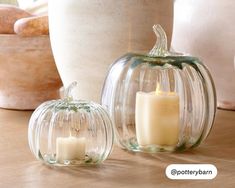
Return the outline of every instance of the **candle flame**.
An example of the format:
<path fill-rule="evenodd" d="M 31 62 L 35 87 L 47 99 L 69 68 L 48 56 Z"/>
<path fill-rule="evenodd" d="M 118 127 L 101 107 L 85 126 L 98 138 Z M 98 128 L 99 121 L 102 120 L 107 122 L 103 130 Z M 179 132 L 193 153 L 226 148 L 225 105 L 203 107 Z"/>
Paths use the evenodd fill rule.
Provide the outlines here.
<path fill-rule="evenodd" d="M 175 96 L 178 94 L 176 92 L 172 91 L 167 92 L 165 91 L 161 91 L 160 86 L 161 85 L 157 82 L 155 94 L 158 95 L 164 95 L 171 96 Z"/>
<path fill-rule="evenodd" d="M 160 84 L 157 82 L 156 90 L 155 93 L 158 94 L 160 93 Z"/>

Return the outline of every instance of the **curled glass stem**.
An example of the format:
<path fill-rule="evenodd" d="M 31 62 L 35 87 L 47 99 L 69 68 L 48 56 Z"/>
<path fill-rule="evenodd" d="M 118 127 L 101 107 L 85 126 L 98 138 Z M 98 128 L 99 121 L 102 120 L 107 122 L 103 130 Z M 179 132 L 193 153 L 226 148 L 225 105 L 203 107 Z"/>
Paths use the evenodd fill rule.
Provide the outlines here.
<path fill-rule="evenodd" d="M 68 88 L 65 89 L 64 96 L 65 100 L 70 101 L 72 101 L 73 100 L 72 91 L 77 85 L 77 82 L 76 81 L 72 82 L 68 87 Z"/>
<path fill-rule="evenodd" d="M 161 25 L 158 24 L 153 26 L 153 30 L 157 37 L 157 40 L 155 45 L 149 53 L 149 56 L 165 56 L 169 55 L 169 54 L 167 46 L 167 37 L 165 32 L 161 26 Z"/>

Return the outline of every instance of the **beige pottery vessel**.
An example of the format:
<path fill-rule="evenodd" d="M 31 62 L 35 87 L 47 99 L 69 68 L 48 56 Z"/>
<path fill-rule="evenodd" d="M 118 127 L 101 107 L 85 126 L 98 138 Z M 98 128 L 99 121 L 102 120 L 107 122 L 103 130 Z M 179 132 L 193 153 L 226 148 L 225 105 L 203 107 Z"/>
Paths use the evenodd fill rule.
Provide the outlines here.
<path fill-rule="evenodd" d="M 109 67 L 115 60 L 129 51 L 138 52 L 147 52 L 152 48 L 155 43 L 156 39 L 155 35 L 152 30 L 153 25 L 159 23 L 166 31 L 170 45 L 172 31 L 173 17 L 173 0 L 109 0 L 75 0 L 71 1 L 63 0 L 56 0 L 58 1 L 49 0 L 49 18 L 50 32 L 53 52 L 58 69 L 63 82 L 66 87 L 72 82 L 76 80 L 78 83 L 78 89 L 73 93 L 76 98 L 99 101 L 103 83 Z"/>
<path fill-rule="evenodd" d="M 229 104 L 230 103 L 235 102 L 235 75 L 233 61 L 234 63 L 235 47 L 235 1 L 227 0 L 188 0 L 175 0 L 174 19 L 174 27 L 172 43 L 172 47 L 177 51 L 186 52 L 196 56 L 200 57 L 209 68 L 214 79 L 216 85 L 219 103 L 223 105 L 223 101 L 231 101 L 229 102 L 224 103 L 228 108 L 234 106 Z"/>
<path fill-rule="evenodd" d="M 48 100 L 55 99 L 59 97 L 59 88 L 61 87 L 62 83 L 57 70 L 52 53 L 50 45 L 50 41 L 48 36 L 30 37 L 20 37 L 16 35 L 0 35 L 0 82 L 0 107 L 4 108 L 13 109 L 27 110 L 34 109 L 43 102 Z"/>

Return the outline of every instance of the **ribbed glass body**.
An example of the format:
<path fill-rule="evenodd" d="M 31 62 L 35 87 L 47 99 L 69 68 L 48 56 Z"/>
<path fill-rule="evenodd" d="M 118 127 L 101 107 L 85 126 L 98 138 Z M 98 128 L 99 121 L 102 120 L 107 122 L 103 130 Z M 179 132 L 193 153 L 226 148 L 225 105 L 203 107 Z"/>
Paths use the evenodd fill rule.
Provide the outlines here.
<path fill-rule="evenodd" d="M 115 130 L 117 142 L 120 146 L 129 150 L 147 152 L 168 151 L 183 150 L 197 146 L 207 137 L 212 127 L 216 110 L 216 95 L 214 85 L 209 72 L 205 66 L 196 57 L 182 56 L 152 57 L 146 55 L 134 54 L 127 54 L 121 58 L 115 63 L 111 67 L 105 82 L 102 94 L 102 104 L 108 108 L 109 112 L 115 123 Z M 141 97 L 141 93 L 145 93 L 142 98 L 137 98 L 137 92 Z M 162 92 L 155 93 L 156 87 Z"/>
<path fill-rule="evenodd" d="M 113 131 L 112 122 L 107 112 L 101 105 L 91 102 L 79 100 L 74 100 L 62 99 L 44 103 L 36 109 L 31 118 L 29 124 L 28 135 L 29 145 L 32 152 L 36 158 L 48 164 L 62 166 L 93 164 L 97 164 L 103 161 L 107 158 L 111 151 L 113 143 Z"/>
<path fill-rule="evenodd" d="M 160 151 L 177 151 L 195 147 L 199 145 L 208 135 L 212 127 L 214 121 L 216 110 L 216 94 L 214 84 L 210 74 L 208 70 L 198 58 L 167 51 L 167 39 L 166 34 L 160 25 L 154 25 L 153 29 L 157 37 L 157 42 L 151 51 L 146 55 L 131 53 L 126 54 L 115 62 L 111 67 L 105 81 L 102 93 L 102 105 L 106 106 L 115 124 L 115 132 L 117 143 L 124 148 L 133 151 L 147 152 L 152 153 Z"/>

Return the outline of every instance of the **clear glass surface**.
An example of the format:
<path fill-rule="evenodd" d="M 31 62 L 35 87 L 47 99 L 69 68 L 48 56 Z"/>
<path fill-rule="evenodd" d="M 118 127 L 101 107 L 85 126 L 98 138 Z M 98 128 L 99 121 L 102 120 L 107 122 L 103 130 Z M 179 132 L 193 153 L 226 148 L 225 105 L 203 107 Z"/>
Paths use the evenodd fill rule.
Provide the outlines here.
<path fill-rule="evenodd" d="M 106 159 L 112 150 L 114 134 L 113 133 L 113 125 L 108 113 L 101 105 L 91 102 L 80 100 L 73 100 L 69 98 L 51 101 L 44 103 L 36 109 L 31 118 L 29 123 L 28 136 L 30 149 L 37 159 L 41 160 L 47 164 L 62 166 L 94 164 L 100 163 Z"/>
<path fill-rule="evenodd" d="M 148 152 L 152 153 L 160 151 L 179 151 L 198 146 L 208 135 L 212 127 L 214 121 L 216 110 L 216 95 L 214 83 L 208 70 L 197 57 L 185 56 L 173 53 L 167 51 L 166 41 L 166 36 L 161 27 L 158 25 L 153 27 L 159 40 L 149 54 L 145 55 L 130 53 L 126 54 L 114 63 L 111 67 L 105 81 L 102 93 L 102 105 L 106 106 L 115 124 L 115 134 L 118 145 L 126 149 L 133 151 Z M 156 106 L 150 104 L 146 107 L 146 100 L 137 109 L 137 92 L 147 93 L 147 98 L 155 97 Z M 172 94 L 178 96 L 179 106 L 175 111 L 179 110 L 175 117 L 168 115 L 169 109 L 177 102 L 169 102 L 168 106 L 162 103 L 170 100 Z M 151 144 L 139 144 L 137 136 L 138 130 L 146 139 L 151 140 L 150 138 L 156 139 L 160 138 L 167 141 L 149 142 Z M 157 86 L 163 95 L 155 96 L 151 96 L 152 91 L 154 94 Z M 167 144 L 176 134 L 178 138 L 174 144 Z M 138 123 L 135 121 L 143 117 L 147 123 Z M 173 127 L 173 122 L 179 121 L 174 134 Z M 136 113 L 140 107 L 144 108 L 140 113 Z M 150 107 L 156 111 L 151 112 Z M 154 114 L 150 116 L 147 111 Z M 152 124 L 150 128 L 149 122 Z M 151 123 L 156 120 L 156 123 Z M 142 138 L 139 135 L 139 140 Z M 155 120 L 149 120 L 151 118 Z"/>

